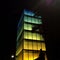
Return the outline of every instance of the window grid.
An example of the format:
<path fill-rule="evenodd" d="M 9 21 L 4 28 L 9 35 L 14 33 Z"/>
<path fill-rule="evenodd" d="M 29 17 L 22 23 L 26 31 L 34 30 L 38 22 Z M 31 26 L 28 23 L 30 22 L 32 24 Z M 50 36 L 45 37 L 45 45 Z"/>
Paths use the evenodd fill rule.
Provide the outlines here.
<path fill-rule="evenodd" d="M 39 19 L 32 17 L 24 16 L 24 22 L 27 22 L 37 24 L 42 24 L 42 23 L 41 19 Z M 32 20 L 32 21 L 31 22 L 31 20 Z"/>

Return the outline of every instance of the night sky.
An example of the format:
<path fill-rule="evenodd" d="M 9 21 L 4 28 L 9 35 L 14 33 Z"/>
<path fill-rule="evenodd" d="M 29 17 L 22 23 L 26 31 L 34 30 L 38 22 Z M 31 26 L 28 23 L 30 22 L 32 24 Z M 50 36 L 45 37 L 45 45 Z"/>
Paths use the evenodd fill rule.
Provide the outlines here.
<path fill-rule="evenodd" d="M 60 38 L 59 40 L 60 34 L 60 1 L 58 0 L 23 0 L 17 1 L 19 0 L 13 0 L 15 1 L 10 0 L 9 2 L 8 0 L 8 38 L 7 42 L 9 43 L 7 43 L 8 47 L 7 45 L 8 51 L 8 53 L 10 60 L 12 60 L 10 56 L 12 55 L 10 54 L 15 54 L 16 48 L 15 50 L 16 46 L 16 39 L 17 35 L 16 37 L 17 31 L 17 24 L 20 18 L 21 14 L 23 10 L 23 9 L 27 8 L 25 9 L 29 9 L 35 12 L 37 11 L 37 16 L 38 15 L 42 15 L 47 21 L 44 21 L 47 22 L 47 26 L 44 22 L 46 28 L 47 28 L 47 30 L 45 29 L 47 32 L 48 37 L 47 41 L 48 43 L 46 44 L 50 46 L 47 46 L 47 48 L 49 51 L 48 50 L 49 54 L 51 52 L 50 56 L 52 53 L 52 57 L 55 58 L 54 55 L 55 57 L 55 53 L 57 57 L 58 56 L 59 50 L 59 42 Z M 41 14 L 38 13 L 39 12 L 41 12 Z M 52 60 L 52 59 L 53 58 L 49 59 Z"/>

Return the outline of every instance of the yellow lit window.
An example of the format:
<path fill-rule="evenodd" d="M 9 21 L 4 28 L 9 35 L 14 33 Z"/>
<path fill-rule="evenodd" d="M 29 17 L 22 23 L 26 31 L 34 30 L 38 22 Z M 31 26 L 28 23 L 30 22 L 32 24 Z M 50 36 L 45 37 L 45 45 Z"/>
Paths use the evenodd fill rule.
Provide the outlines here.
<path fill-rule="evenodd" d="M 32 50 L 32 41 L 29 41 L 29 50 Z"/>
<path fill-rule="evenodd" d="M 24 31 L 24 38 L 27 39 L 28 37 L 27 32 Z"/>
<path fill-rule="evenodd" d="M 34 54 L 34 59 L 37 59 L 39 56 L 39 52 L 34 52 L 33 56 Z"/>
<path fill-rule="evenodd" d="M 23 60 L 29 60 L 28 52 L 24 52 L 23 55 Z"/>
<path fill-rule="evenodd" d="M 33 60 L 33 53 L 29 51 L 29 60 Z"/>
<path fill-rule="evenodd" d="M 39 40 L 44 41 L 44 40 L 43 36 L 37 33 L 37 40 Z"/>
<path fill-rule="evenodd" d="M 24 29 L 27 30 L 28 30 L 28 26 L 25 22 L 24 24 Z"/>
<path fill-rule="evenodd" d="M 28 32 L 28 39 L 32 39 L 32 33 L 30 32 Z"/>
<path fill-rule="evenodd" d="M 38 50 L 37 43 L 38 42 L 33 42 L 33 50 Z"/>
<path fill-rule="evenodd" d="M 35 33 L 33 33 L 33 40 L 37 40 L 37 34 Z"/>
<path fill-rule="evenodd" d="M 37 33 L 37 40 L 42 40 L 40 38 L 40 34 Z"/>
<path fill-rule="evenodd" d="M 42 50 L 46 51 L 45 43 L 42 43 Z"/>
<path fill-rule="evenodd" d="M 28 49 L 28 42 L 24 40 L 24 49 Z"/>
<path fill-rule="evenodd" d="M 39 51 L 41 48 L 41 42 L 39 42 L 37 43 L 38 47 L 37 45 Z"/>

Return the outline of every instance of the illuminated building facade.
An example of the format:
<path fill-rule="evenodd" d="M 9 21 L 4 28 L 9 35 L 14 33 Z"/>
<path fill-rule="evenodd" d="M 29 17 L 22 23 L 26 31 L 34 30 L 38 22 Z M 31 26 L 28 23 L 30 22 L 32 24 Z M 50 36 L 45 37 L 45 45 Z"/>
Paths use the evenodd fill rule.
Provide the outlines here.
<path fill-rule="evenodd" d="M 32 32 L 32 27 L 34 27 L 36 25 L 42 24 L 42 20 L 41 16 L 34 16 L 34 13 L 30 11 L 26 10 L 24 10 L 20 19 L 19 24 L 18 22 L 18 26 L 17 30 L 18 28 L 17 33 L 17 40 L 16 53 L 16 60 L 33 60 L 39 57 L 39 52 L 41 48 L 43 51 L 47 51 L 46 50 L 44 39 L 42 35 L 42 34 L 39 33 L 39 30 L 37 30 L 34 32 Z"/>

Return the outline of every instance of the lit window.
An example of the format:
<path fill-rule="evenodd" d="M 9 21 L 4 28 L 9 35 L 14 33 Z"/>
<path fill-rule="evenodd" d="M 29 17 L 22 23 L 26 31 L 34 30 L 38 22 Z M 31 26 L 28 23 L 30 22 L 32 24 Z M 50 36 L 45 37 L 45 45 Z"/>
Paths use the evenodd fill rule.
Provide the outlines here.
<path fill-rule="evenodd" d="M 42 50 L 46 51 L 45 43 L 42 43 Z"/>
<path fill-rule="evenodd" d="M 34 60 L 38 58 L 39 56 L 39 52 L 34 52 L 33 56 L 34 54 Z"/>
<path fill-rule="evenodd" d="M 42 37 L 43 36 L 38 33 L 33 33 L 25 31 L 24 32 L 24 38 L 27 39 L 35 40 L 39 40 L 44 41 L 44 38 Z"/>
<path fill-rule="evenodd" d="M 34 25 L 30 24 L 24 23 L 24 29 L 27 30 L 32 30 L 32 26 Z"/>
<path fill-rule="evenodd" d="M 24 29 L 27 30 L 28 30 L 28 26 L 25 22 L 24 24 Z"/>
<path fill-rule="evenodd" d="M 29 52 L 25 50 L 23 50 L 23 60 L 29 60 Z"/>
<path fill-rule="evenodd" d="M 32 30 L 32 26 L 34 26 L 32 24 L 28 24 L 28 30 Z"/>
<path fill-rule="evenodd" d="M 42 40 L 40 38 L 40 34 L 37 33 L 37 40 Z"/>
<path fill-rule="evenodd" d="M 35 14 L 34 13 L 30 11 L 25 9 L 24 12 L 25 15 L 34 16 Z"/>
<path fill-rule="evenodd" d="M 29 50 L 30 50 L 34 49 L 32 47 L 32 41 L 29 41 L 29 48 L 28 46 Z"/>
<path fill-rule="evenodd" d="M 24 38 L 27 39 L 28 39 L 27 31 L 26 33 L 24 30 Z"/>
<path fill-rule="evenodd" d="M 40 19 L 35 18 L 26 16 L 24 16 L 24 21 L 27 22 L 37 24 L 42 24 L 42 20 Z"/>
<path fill-rule="evenodd" d="M 33 33 L 32 36 L 33 34 L 33 40 L 37 40 L 37 33 Z"/>
<path fill-rule="evenodd" d="M 29 51 L 29 60 L 33 60 L 33 52 L 31 51 Z"/>
<path fill-rule="evenodd" d="M 38 42 L 33 42 L 33 50 L 38 50 L 37 43 Z"/>
<path fill-rule="evenodd" d="M 32 33 L 30 32 L 28 32 L 28 39 L 32 39 Z"/>
<path fill-rule="evenodd" d="M 28 42 L 24 40 L 24 49 L 28 49 Z"/>
<path fill-rule="evenodd" d="M 32 23 L 31 22 L 31 17 L 28 17 L 27 23 L 28 22 Z"/>
<path fill-rule="evenodd" d="M 39 42 L 37 43 L 38 47 L 37 45 L 39 51 L 41 48 L 41 42 Z"/>
<path fill-rule="evenodd" d="M 24 21 L 27 22 L 27 16 L 24 16 Z"/>

